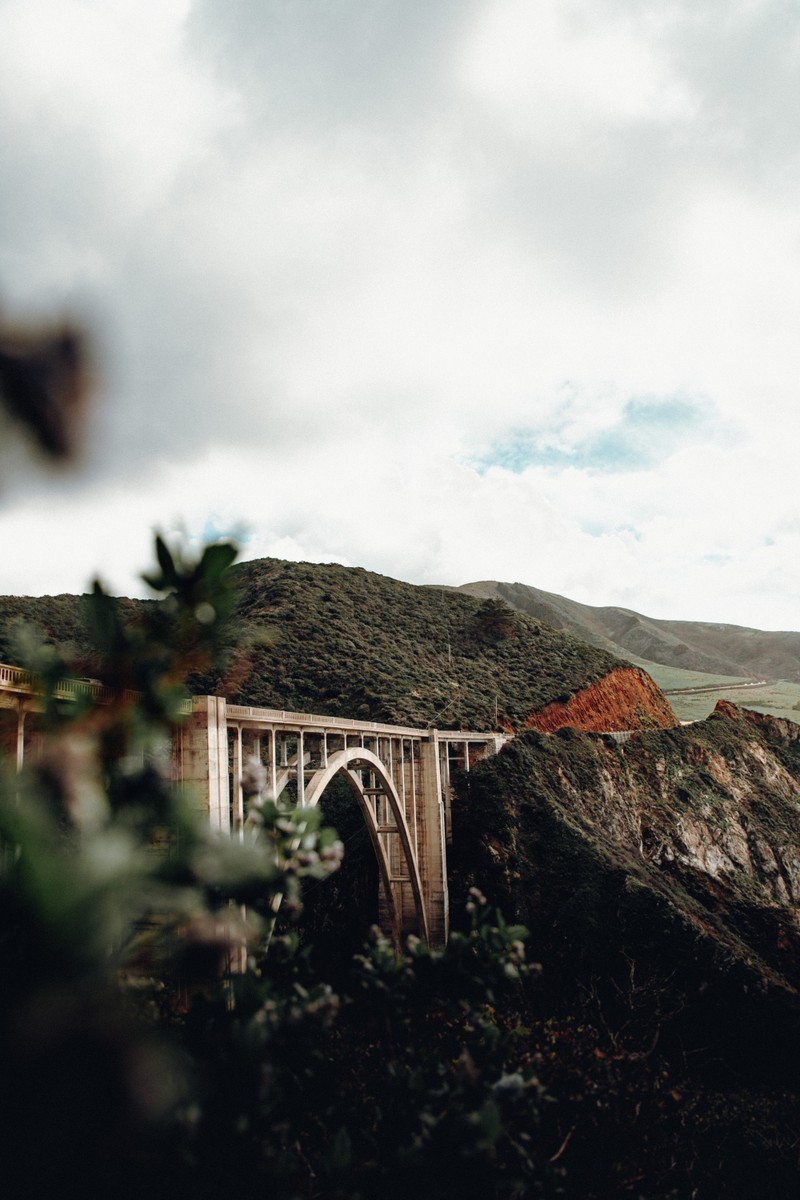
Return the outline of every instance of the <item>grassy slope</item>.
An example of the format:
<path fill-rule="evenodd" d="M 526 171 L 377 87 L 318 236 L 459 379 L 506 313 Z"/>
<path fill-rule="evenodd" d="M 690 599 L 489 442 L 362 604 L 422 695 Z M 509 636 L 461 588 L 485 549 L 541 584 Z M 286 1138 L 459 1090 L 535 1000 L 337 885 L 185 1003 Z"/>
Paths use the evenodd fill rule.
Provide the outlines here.
<path fill-rule="evenodd" d="M 547 627 L 525 614 L 508 613 L 499 620 L 477 599 L 446 589 L 409 585 L 361 569 L 264 559 L 241 564 L 234 569 L 241 594 L 239 618 L 232 640 L 233 667 L 227 674 L 193 679 L 193 690 L 223 693 L 235 702 L 412 724 L 481 729 L 521 724 L 530 712 L 567 693 L 577 692 L 621 664 L 611 655 Z M 14 630 L 21 621 L 33 624 L 87 675 L 99 673 L 83 633 L 80 596 L 0 599 L 0 661 L 19 662 Z M 143 601 L 124 601 L 133 617 Z"/>
<path fill-rule="evenodd" d="M 620 663 L 608 654 L 548 628 L 525 614 L 515 614 L 499 628 L 488 619 L 480 600 L 443 589 L 409 585 L 358 568 L 291 563 L 265 558 L 236 568 L 242 595 L 240 609 L 242 646 L 237 669 L 227 680 L 214 681 L 240 702 L 333 713 L 418 725 L 435 724 L 443 727 L 493 728 L 496 723 L 517 725 L 531 712 L 566 692 L 574 692 L 603 676 Z"/>
<path fill-rule="evenodd" d="M 58 649 L 65 659 L 75 663 L 79 675 L 93 675 L 96 668 L 96 657 L 87 641 L 83 610 L 84 597 L 70 594 L 61 594 L 56 596 L 30 597 L 0 596 L 0 662 L 16 665 L 21 662 L 22 644 L 26 630 L 34 631 L 39 640 Z M 146 602 L 121 598 L 120 603 L 126 616 L 132 620 L 142 604 Z"/>
<path fill-rule="evenodd" d="M 702 720 L 711 712 L 718 698 L 723 697 L 781 717 L 797 720 L 800 707 L 800 633 L 763 631 L 723 624 L 655 620 L 622 608 L 589 606 L 525 585 L 486 581 L 467 585 L 459 589 L 476 596 L 501 598 L 511 605 L 643 668 L 667 694 L 680 720 Z M 742 691 L 740 686 L 756 678 L 769 680 L 768 685 Z M 675 694 L 674 689 L 697 691 L 695 695 Z M 719 688 L 714 694 L 701 690 L 712 686 Z"/>

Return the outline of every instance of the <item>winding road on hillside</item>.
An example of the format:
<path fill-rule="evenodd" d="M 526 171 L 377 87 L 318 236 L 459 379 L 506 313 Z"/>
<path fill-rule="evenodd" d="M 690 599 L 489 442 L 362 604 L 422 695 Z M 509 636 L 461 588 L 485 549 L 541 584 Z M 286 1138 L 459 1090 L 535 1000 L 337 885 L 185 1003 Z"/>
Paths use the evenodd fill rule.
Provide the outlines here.
<path fill-rule="evenodd" d="M 668 696 L 673 695 L 690 695 L 720 692 L 721 693 L 751 689 L 773 684 L 776 680 L 760 679 L 742 683 L 725 685 L 707 685 L 695 687 L 672 689 L 664 689 L 664 694 Z"/>

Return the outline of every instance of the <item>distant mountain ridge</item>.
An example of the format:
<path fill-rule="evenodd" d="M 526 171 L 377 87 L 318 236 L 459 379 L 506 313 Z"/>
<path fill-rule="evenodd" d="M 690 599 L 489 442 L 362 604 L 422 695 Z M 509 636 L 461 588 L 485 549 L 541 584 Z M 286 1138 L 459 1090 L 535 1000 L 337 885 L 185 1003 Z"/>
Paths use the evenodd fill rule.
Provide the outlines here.
<path fill-rule="evenodd" d="M 483 599 L 501 599 L 514 608 L 618 657 L 711 674 L 759 679 L 769 678 L 800 682 L 800 632 L 771 632 L 733 625 L 698 621 L 678 621 L 650 618 L 632 610 L 613 606 L 598 607 L 586 605 L 526 584 L 481 581 L 462 585 L 458 590 Z"/>

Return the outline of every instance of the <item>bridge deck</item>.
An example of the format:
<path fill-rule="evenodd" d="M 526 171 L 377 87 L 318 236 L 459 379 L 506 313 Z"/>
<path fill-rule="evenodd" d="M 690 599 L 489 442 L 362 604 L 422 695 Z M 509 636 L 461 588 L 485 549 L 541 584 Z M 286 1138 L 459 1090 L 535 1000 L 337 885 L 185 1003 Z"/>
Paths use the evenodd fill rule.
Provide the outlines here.
<path fill-rule="evenodd" d="M 350 732 L 401 738 L 430 738 L 434 732 L 433 727 L 411 727 L 394 725 L 358 719 L 239 705 L 227 703 L 226 711 L 229 722 L 269 726 L 279 726 L 288 730 L 316 730 L 320 732 Z M 494 739 L 504 742 L 508 739 L 508 735 L 492 731 L 443 730 L 437 729 L 438 741 L 448 741 L 485 743 Z"/>

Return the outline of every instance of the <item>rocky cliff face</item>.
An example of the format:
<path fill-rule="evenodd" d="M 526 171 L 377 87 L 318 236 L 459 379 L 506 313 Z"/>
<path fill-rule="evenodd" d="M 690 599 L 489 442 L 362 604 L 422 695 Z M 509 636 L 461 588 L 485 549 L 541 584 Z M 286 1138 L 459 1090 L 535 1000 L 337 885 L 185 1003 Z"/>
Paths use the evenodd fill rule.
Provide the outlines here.
<path fill-rule="evenodd" d="M 595 743 L 592 748 L 597 788 L 577 787 L 563 768 L 558 771 L 564 798 L 572 813 L 589 827 L 608 835 L 643 862 L 680 877 L 698 893 L 708 890 L 718 911 L 722 895 L 737 903 L 794 908 L 800 904 L 800 782 L 797 753 L 800 726 L 740 709 L 722 700 L 709 721 L 673 731 L 672 735 L 636 736 L 622 746 Z"/>
<path fill-rule="evenodd" d="M 736 971 L 744 988 L 774 988 L 797 997 L 800 987 L 800 725 L 742 710 L 723 700 L 709 719 L 691 726 L 637 732 L 626 743 L 565 728 L 551 737 L 532 732 L 516 738 L 493 763 L 485 764 L 467 780 L 453 812 L 457 859 L 475 881 L 482 879 L 510 914 L 534 927 L 566 966 L 579 960 L 611 974 L 629 959 L 670 955 L 694 978 L 693 987 Z"/>
<path fill-rule="evenodd" d="M 542 1051 L 552 1078 L 565 1075 L 558 1100 L 568 1093 L 579 1111 L 562 1119 L 560 1161 L 574 1180 L 591 1164 L 576 1195 L 621 1196 L 614 1173 L 597 1185 L 597 1164 L 633 1162 L 630 1193 L 744 1200 L 763 1194 L 765 1179 L 777 1179 L 775 1195 L 798 1195 L 797 1132 L 800 1109 L 800 726 L 720 703 L 711 718 L 691 726 L 643 730 L 625 740 L 563 728 L 551 736 L 532 731 L 516 736 L 499 755 L 457 778 L 453 808 L 452 893 L 454 913 L 468 885 L 477 886 L 510 918 L 528 925 L 530 954 L 541 962 L 541 1019 L 529 1025 L 537 1047 L 554 1031 L 555 1045 Z M 651 1155 L 664 1175 L 652 1189 L 637 1184 Z"/>
<path fill-rule="evenodd" d="M 597 682 L 569 697 L 552 703 L 529 717 L 525 724 L 526 728 L 549 733 L 568 726 L 583 731 L 607 732 L 653 728 L 668 728 L 678 724 L 678 719 L 663 693 L 645 672 L 635 667 L 619 667 Z"/>

